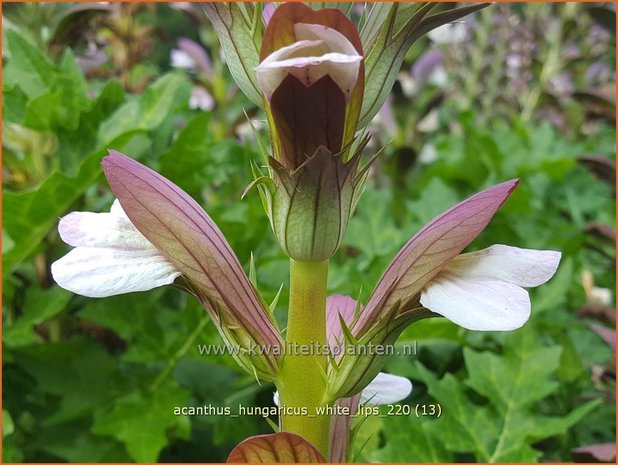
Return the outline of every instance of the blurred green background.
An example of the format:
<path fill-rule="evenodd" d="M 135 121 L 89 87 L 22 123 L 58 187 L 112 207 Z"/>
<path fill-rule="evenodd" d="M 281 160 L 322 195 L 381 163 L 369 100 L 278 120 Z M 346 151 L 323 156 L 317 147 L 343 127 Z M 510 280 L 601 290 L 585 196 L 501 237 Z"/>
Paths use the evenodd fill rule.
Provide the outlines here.
<path fill-rule="evenodd" d="M 3 462 L 118 462 L 223 462 L 234 445 L 249 435 L 272 431 L 261 417 L 174 416 L 174 405 L 272 405 L 273 385 L 258 385 L 227 356 L 200 356 L 196 346 L 221 340 L 198 303 L 173 288 L 103 299 L 82 298 L 58 287 L 51 278 L 49 265 L 69 250 L 56 233 L 57 219 L 72 210 L 107 211 L 113 199 L 98 164 L 108 148 L 118 149 L 159 171 L 195 197 L 218 224 L 248 271 L 251 252 L 256 259 L 258 287 L 268 302 L 284 284 L 276 315 L 285 322 L 288 263 L 273 239 L 256 191 L 239 199 L 251 179 L 250 160 L 260 160 L 255 137 L 268 142 L 263 116 L 237 89 L 228 72 L 214 31 L 196 4 L 129 4 L 15 3 L 3 5 L 3 368 Z M 547 284 L 532 292 L 533 316 L 523 329 L 507 334 L 468 332 L 445 320 L 426 320 L 407 329 L 398 344 L 418 343 L 416 357 L 392 357 L 386 371 L 411 378 L 415 389 L 405 404 L 440 404 L 441 418 L 406 415 L 356 421 L 354 453 L 358 461 L 610 461 L 599 444 L 615 444 L 615 7 L 611 4 L 516 4 L 497 4 L 419 40 L 409 52 L 388 102 L 370 126 L 372 137 L 367 156 L 385 146 L 338 254 L 332 260 L 328 292 L 367 297 L 383 270 L 402 244 L 433 216 L 480 189 L 517 176 L 522 183 L 470 250 L 498 244 L 563 251 L 559 273 Z M 364 5 L 357 4 L 351 12 L 358 18 Z"/>

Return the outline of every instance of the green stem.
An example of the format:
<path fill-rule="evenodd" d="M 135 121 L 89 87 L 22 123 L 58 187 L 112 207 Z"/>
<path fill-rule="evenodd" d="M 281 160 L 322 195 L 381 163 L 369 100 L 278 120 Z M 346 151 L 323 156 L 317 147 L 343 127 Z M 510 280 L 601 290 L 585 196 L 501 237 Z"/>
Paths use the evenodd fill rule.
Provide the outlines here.
<path fill-rule="evenodd" d="M 297 434 L 310 442 L 328 459 L 328 444 L 330 417 L 322 412 L 318 414 L 318 407 L 324 407 L 323 399 L 326 388 L 325 374 L 328 358 L 325 349 L 327 343 L 326 334 L 326 290 L 328 270 L 328 261 L 320 262 L 298 262 L 291 259 L 290 272 L 290 295 L 286 342 L 286 352 L 277 382 L 280 398 L 280 406 L 288 410 L 290 414 L 281 413 L 281 430 Z M 300 414 L 299 409 L 304 407 L 308 410 L 306 415 Z"/>
<path fill-rule="evenodd" d="M 153 382 L 150 387 L 152 391 L 156 390 L 172 371 L 175 367 L 177 362 L 186 354 L 191 347 L 197 337 L 210 321 L 210 316 L 204 316 L 198 323 L 196 327 L 176 353 L 169 359 L 165 368 L 157 377 Z"/>

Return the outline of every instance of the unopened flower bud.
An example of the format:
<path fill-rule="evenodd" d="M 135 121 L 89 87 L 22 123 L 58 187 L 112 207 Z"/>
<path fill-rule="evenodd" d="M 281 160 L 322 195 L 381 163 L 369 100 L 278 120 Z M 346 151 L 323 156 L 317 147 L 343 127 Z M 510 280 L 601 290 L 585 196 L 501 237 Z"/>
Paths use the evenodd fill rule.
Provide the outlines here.
<path fill-rule="evenodd" d="M 256 69 L 258 85 L 263 93 L 270 127 L 273 153 L 270 162 L 271 190 L 262 190 L 268 198 L 267 209 L 275 235 L 286 254 L 297 261 L 323 261 L 329 259 L 338 248 L 357 200 L 363 178 L 358 169 L 361 147 L 351 151 L 352 142 L 356 132 L 364 85 L 364 61 L 360 39 L 356 26 L 338 9 L 324 9 L 316 11 L 302 4 L 290 3 L 276 8 L 264 34 L 259 65 Z"/>

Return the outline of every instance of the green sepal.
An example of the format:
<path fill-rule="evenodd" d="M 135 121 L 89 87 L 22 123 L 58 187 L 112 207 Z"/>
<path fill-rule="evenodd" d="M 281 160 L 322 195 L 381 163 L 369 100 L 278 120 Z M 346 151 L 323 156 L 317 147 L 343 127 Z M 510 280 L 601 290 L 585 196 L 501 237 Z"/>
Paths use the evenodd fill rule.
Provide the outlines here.
<path fill-rule="evenodd" d="M 248 193 L 252 188 L 262 184 L 266 184 L 271 186 L 271 187 L 275 186 L 273 181 L 270 177 L 266 176 L 260 176 L 252 181 L 244 190 L 241 195 L 241 199 L 243 199 Z"/>
<path fill-rule="evenodd" d="M 249 274 L 248 276 L 250 281 L 253 285 L 253 286 L 257 288 L 257 275 L 254 258 L 253 251 L 252 253 L 251 251 L 250 256 Z"/>
<path fill-rule="evenodd" d="M 348 221 L 353 211 L 353 204 L 357 187 L 355 176 L 361 153 L 356 154 L 346 163 L 340 154 L 332 154 L 321 146 L 312 157 L 295 170 L 289 170 L 272 157 L 270 163 L 272 174 L 276 187 L 271 194 L 269 215 L 275 236 L 286 254 L 294 260 L 308 262 L 319 262 L 329 259 L 337 250 L 347 227 Z"/>
<path fill-rule="evenodd" d="M 268 217 L 272 227 L 273 223 L 272 222 L 271 212 L 272 206 L 272 192 L 276 187 L 274 183 L 273 184 L 258 182 L 255 185 L 258 189 L 262 205 Z M 253 159 L 250 164 L 254 180 L 256 180 L 264 176 L 264 175 L 261 169 Z"/>
<path fill-rule="evenodd" d="M 375 346 L 388 346 L 394 344 L 401 332 L 413 322 L 435 315 L 426 309 L 419 307 L 404 313 L 400 313 L 400 302 L 392 305 L 387 314 L 359 339 L 353 336 L 352 331 L 341 318 L 340 322 L 346 344 L 357 346 L 356 355 L 350 355 L 345 345 L 343 355 L 336 364 L 330 366 L 328 386 L 324 401 L 331 402 L 343 397 L 350 397 L 362 391 L 377 375 L 383 367 L 388 357 L 387 355 L 382 355 L 363 353 L 357 348 L 371 344 Z"/>
<path fill-rule="evenodd" d="M 281 294 L 283 287 L 284 284 L 282 283 L 279 288 L 279 289 L 276 294 L 271 303 L 269 306 L 271 313 L 275 313 L 274 312 L 275 309 Z"/>
<path fill-rule="evenodd" d="M 230 348 L 229 352 L 239 365 L 246 371 L 254 376 L 258 380 L 273 381 L 278 371 L 278 360 L 271 355 L 259 355 L 257 352 L 253 354 L 249 353 L 248 347 L 251 339 L 244 331 L 237 322 L 230 320 L 229 314 L 222 313 L 218 305 L 213 305 L 214 315 L 213 321 L 219 332 L 225 344 Z M 267 311 L 268 315 L 275 325 L 273 315 Z M 232 350 L 237 346 L 240 350 Z"/>
<path fill-rule="evenodd" d="M 258 130 L 253 123 L 253 122 L 247 113 L 243 110 L 246 119 L 252 130 L 253 135 L 256 142 L 258 146 L 259 151 L 264 161 L 267 162 L 269 154 L 261 139 L 260 134 Z"/>

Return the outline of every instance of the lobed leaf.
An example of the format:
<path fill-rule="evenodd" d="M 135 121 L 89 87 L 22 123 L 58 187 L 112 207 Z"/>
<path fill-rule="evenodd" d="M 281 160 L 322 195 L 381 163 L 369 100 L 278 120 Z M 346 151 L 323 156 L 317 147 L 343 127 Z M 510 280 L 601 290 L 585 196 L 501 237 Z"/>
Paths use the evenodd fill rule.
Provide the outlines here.
<path fill-rule="evenodd" d="M 535 404 L 557 390 L 560 385 L 551 379 L 559 367 L 561 350 L 559 346 L 543 347 L 538 345 L 538 338 L 528 329 L 509 335 L 505 353 L 500 355 L 489 352 L 479 352 L 469 349 L 464 350 L 466 367 L 469 374 L 465 384 L 450 374 L 440 379 L 418 363 L 420 377 L 427 385 L 429 392 L 440 405 L 443 413 L 440 418 L 432 422 L 429 431 L 438 437 L 448 450 L 461 453 L 472 452 L 478 462 L 537 462 L 542 453 L 532 446 L 544 439 L 561 434 L 598 406 L 600 402 L 594 401 L 584 403 L 561 417 L 545 415 L 535 408 Z M 487 404 L 478 405 L 466 394 L 466 385 L 488 400 Z"/>
<path fill-rule="evenodd" d="M 172 383 L 151 393 L 142 393 L 135 391 L 118 399 L 115 399 L 113 408 L 96 419 L 91 432 L 100 435 L 111 436 L 124 443 L 131 457 L 137 462 L 156 462 L 160 452 L 168 443 L 166 431 L 178 423 L 180 418 L 172 414 L 174 407 L 184 405 L 190 396 L 188 391 Z"/>

